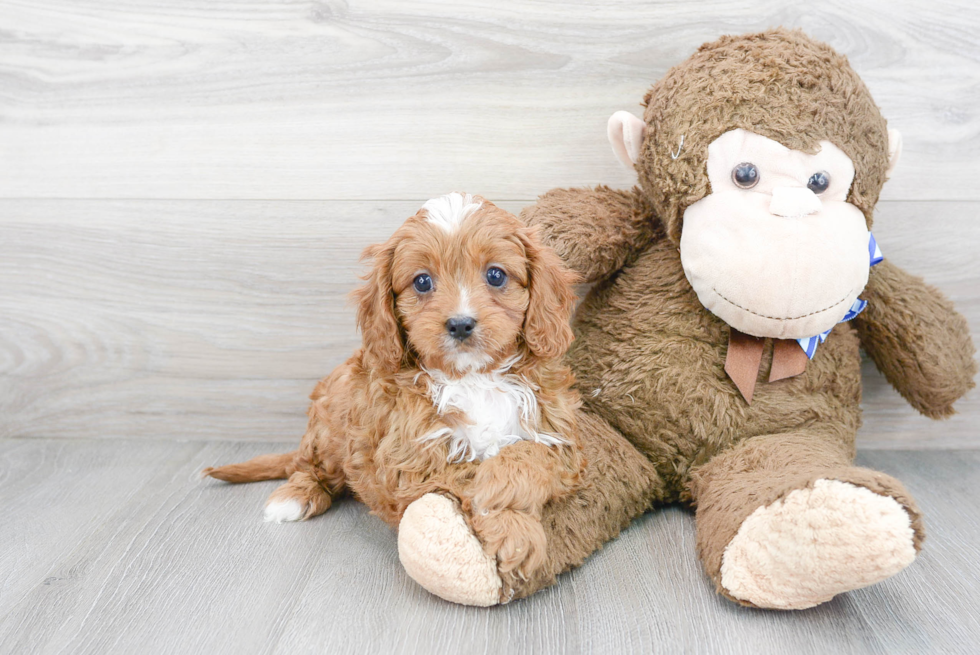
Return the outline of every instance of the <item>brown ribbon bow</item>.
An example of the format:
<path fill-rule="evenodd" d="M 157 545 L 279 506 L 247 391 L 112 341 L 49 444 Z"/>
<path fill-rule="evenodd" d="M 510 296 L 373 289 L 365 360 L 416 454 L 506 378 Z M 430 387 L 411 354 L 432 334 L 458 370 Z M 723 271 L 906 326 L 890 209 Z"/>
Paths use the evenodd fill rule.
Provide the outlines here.
<path fill-rule="evenodd" d="M 751 404 L 761 362 L 765 342 L 765 338 L 749 336 L 731 327 L 728 351 L 725 363 L 725 371 L 734 382 L 747 403 Z M 773 339 L 773 357 L 768 382 L 772 382 L 796 376 L 804 372 L 808 361 L 806 354 L 796 341 L 791 339 Z"/>

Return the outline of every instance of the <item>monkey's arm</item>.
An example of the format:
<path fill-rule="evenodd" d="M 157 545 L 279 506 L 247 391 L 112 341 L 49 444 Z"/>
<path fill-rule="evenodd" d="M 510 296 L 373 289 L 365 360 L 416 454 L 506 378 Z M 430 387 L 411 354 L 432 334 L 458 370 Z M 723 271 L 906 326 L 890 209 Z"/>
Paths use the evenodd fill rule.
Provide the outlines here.
<path fill-rule="evenodd" d="M 936 288 L 926 285 L 922 279 L 907 273 L 885 259 L 871 269 L 869 281 L 861 297 L 868 301 L 868 307 L 855 320 L 862 346 L 891 384 L 919 412 L 931 418 L 944 418 L 954 414 L 953 403 L 973 387 L 977 368 L 973 357 L 975 350 L 965 318 L 955 311 L 951 302 Z"/>
<path fill-rule="evenodd" d="M 601 186 L 594 188 L 554 189 L 541 196 L 535 204 L 525 208 L 520 215 L 527 225 L 538 226 L 543 241 L 552 247 L 567 265 L 587 282 L 595 282 L 607 277 L 622 267 L 654 241 L 663 238 L 664 233 L 659 221 L 655 219 L 653 209 L 640 190 L 636 188 L 626 191 Z"/>

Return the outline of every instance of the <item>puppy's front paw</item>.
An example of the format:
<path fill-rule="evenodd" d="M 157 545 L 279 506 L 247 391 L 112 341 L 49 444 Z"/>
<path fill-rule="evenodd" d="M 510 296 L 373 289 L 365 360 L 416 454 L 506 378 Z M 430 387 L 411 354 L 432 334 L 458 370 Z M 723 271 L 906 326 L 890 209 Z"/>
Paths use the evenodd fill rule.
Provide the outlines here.
<path fill-rule="evenodd" d="M 545 562 L 547 539 L 540 521 L 529 514 L 521 511 L 507 509 L 498 511 L 476 512 L 471 521 L 474 529 L 482 540 L 487 554 L 496 557 L 498 569 L 502 574 L 511 574 L 525 580 Z"/>
<path fill-rule="evenodd" d="M 265 507 L 264 514 L 264 520 L 267 522 L 274 522 L 278 523 L 300 521 L 305 517 L 308 509 L 295 499 L 279 500 L 270 500 Z"/>

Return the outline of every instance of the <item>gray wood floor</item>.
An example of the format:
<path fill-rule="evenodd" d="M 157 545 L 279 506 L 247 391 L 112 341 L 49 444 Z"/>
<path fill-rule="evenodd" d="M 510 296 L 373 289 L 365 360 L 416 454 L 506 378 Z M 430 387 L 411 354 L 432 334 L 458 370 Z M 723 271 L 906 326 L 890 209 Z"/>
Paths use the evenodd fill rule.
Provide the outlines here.
<path fill-rule="evenodd" d="M 488 610 L 454 606 L 427 594 L 407 577 L 397 561 L 395 534 L 354 499 L 345 499 L 318 519 L 298 525 L 263 524 L 260 507 L 276 482 L 236 486 L 197 479 L 199 468 L 279 449 L 281 444 L 248 443 L 6 439 L 0 442 L 0 510 L 5 520 L 0 536 L 0 653 L 652 653 L 976 653 L 980 637 L 977 609 L 980 604 L 980 509 L 976 501 L 980 477 L 980 451 L 863 451 L 858 462 L 900 477 L 916 496 L 927 516 L 928 537 L 924 551 L 908 570 L 874 587 L 840 596 L 824 606 L 801 612 L 785 613 L 743 609 L 715 595 L 695 560 L 692 517 L 675 507 L 649 513 L 577 570 L 562 576 L 558 585 L 528 599 Z"/>

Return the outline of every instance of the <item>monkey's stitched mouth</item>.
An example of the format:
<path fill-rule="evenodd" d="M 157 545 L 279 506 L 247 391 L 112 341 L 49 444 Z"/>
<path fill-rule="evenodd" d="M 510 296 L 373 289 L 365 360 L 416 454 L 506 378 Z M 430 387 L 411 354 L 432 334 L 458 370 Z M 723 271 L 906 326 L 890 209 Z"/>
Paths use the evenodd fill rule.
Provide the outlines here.
<path fill-rule="evenodd" d="M 733 306 L 744 311 L 759 317 L 771 320 L 784 321 L 790 321 L 808 317 L 830 311 L 847 301 L 848 297 L 854 292 L 852 291 L 848 292 L 845 296 L 828 307 L 795 317 L 781 317 L 769 316 L 755 312 L 732 301 L 719 292 L 716 288 L 712 287 L 712 290 L 723 300 Z"/>

